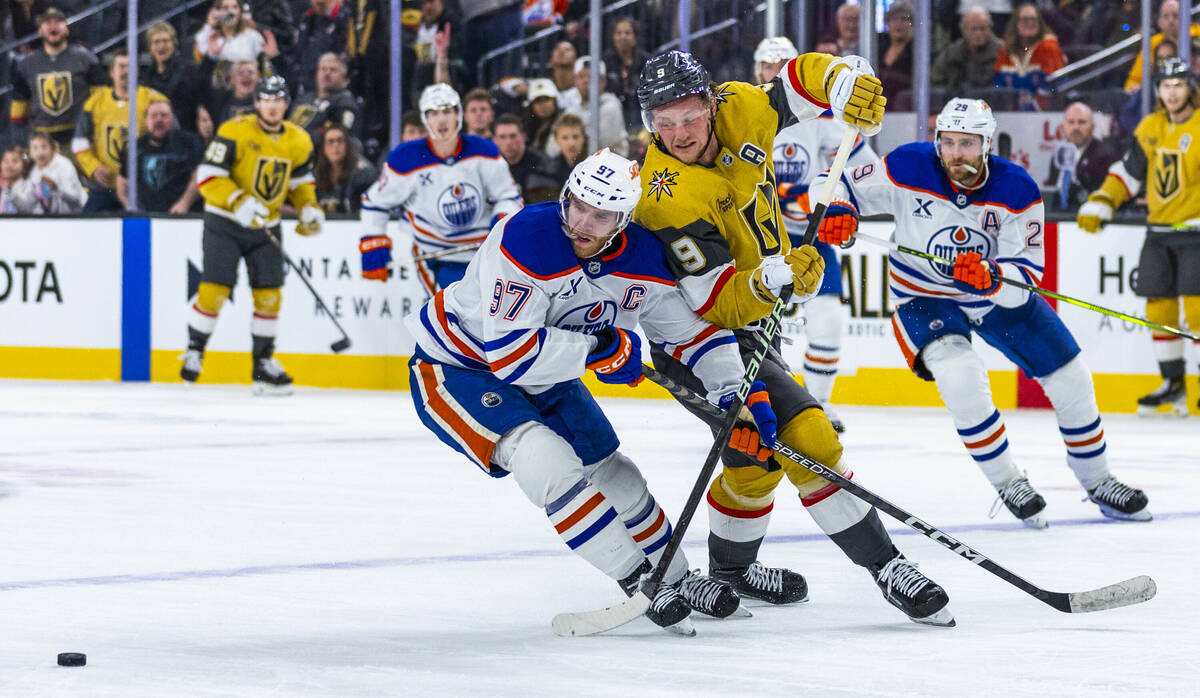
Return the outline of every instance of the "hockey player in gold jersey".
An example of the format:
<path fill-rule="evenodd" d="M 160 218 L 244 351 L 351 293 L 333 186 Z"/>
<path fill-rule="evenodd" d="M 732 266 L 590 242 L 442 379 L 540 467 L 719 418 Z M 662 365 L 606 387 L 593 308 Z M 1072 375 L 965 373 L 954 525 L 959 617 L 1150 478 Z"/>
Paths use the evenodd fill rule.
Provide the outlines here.
<path fill-rule="evenodd" d="M 109 58 L 109 74 L 113 87 L 94 91 L 84 104 L 77 121 L 72 146 L 77 162 L 85 175 L 93 180 L 85 212 L 120 210 L 125 208 L 115 189 L 120 168 L 119 158 L 127 142 L 128 134 L 129 104 L 128 79 L 129 61 L 127 53 L 122 49 Z M 150 102 L 170 102 L 165 95 L 151 88 L 139 85 L 135 99 L 139 137 L 144 134 L 146 126 L 145 114 Z"/>
<path fill-rule="evenodd" d="M 758 86 L 740 82 L 712 83 L 706 69 L 688 54 L 674 51 L 647 60 L 636 91 L 645 124 L 654 136 L 642 170 L 644 196 L 634 219 L 659 235 L 675 257 L 669 261 L 694 310 L 717 326 L 734 329 L 745 356 L 759 347 L 755 325 L 769 314 L 783 286 L 792 283 L 800 301 L 817 292 L 825 263 L 812 245 L 791 248 L 780 212 L 771 153 L 777 132 L 799 120 L 813 119 L 827 109 L 868 135 L 879 131 L 885 103 L 880 84 L 862 58 L 810 53 L 791 59 L 771 82 Z M 853 562 L 868 570 L 888 601 L 918 623 L 953 625 L 946 593 L 897 551 L 873 507 L 785 459 L 759 460 L 757 447 L 739 448 L 743 441 L 723 453 L 724 468 L 708 489 L 710 575 L 728 581 L 741 595 L 781 604 L 806 599 L 808 585 L 801 575 L 786 569 L 766 567 L 756 560 L 773 506 L 775 488 L 786 474 L 816 522 Z M 760 374 L 779 419 L 779 439 L 832 469 L 852 477 L 836 433 L 819 404 L 793 379 L 777 353 L 761 363 Z M 658 370 L 695 391 L 701 386 L 687 364 L 655 347 L 651 355 Z M 716 431 L 717 422 L 692 409 Z"/>
<path fill-rule="evenodd" d="M 1092 193 L 1078 212 L 1077 225 L 1094 234 L 1125 201 L 1133 197 L 1147 182 L 1148 226 L 1139 261 L 1135 292 L 1146 299 L 1146 318 L 1161 325 L 1178 326 L 1181 304 L 1185 320 L 1194 333 L 1200 326 L 1200 196 L 1196 196 L 1196 185 L 1200 183 L 1200 148 L 1192 147 L 1200 143 L 1200 87 L 1185 61 L 1167 58 L 1156 73 L 1157 109 L 1138 124 L 1130 150 L 1123 159 L 1113 164 L 1099 190 Z M 1183 338 L 1152 330 L 1153 349 L 1164 381 L 1159 388 L 1139 399 L 1139 413 L 1150 414 L 1162 411 L 1187 416 Z"/>
<path fill-rule="evenodd" d="M 288 107 L 287 83 L 279 75 L 260 79 L 255 98 L 255 112 L 223 122 L 195 174 L 205 203 L 203 243 L 203 271 L 197 296 L 192 299 L 188 349 L 182 357 L 181 377 L 190 383 L 198 380 L 206 345 L 221 309 L 235 283 L 239 258 L 245 258 L 255 308 L 251 324 L 253 367 L 252 376 L 257 394 L 291 394 L 292 379 L 273 356 L 283 277 L 283 257 L 275 241 L 280 241 L 280 208 L 286 200 L 300 213 L 296 232 L 305 235 L 319 233 L 325 216 L 316 199 L 312 167 L 313 145 L 306 131 L 283 120 Z"/>

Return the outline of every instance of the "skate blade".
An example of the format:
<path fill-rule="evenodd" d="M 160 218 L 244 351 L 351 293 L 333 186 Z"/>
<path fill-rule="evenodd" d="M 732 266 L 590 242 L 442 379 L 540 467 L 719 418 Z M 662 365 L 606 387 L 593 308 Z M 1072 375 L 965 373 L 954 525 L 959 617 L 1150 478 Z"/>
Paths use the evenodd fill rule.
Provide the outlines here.
<path fill-rule="evenodd" d="M 1165 403 L 1157 406 L 1145 405 L 1139 405 L 1137 412 L 1138 417 L 1155 417 L 1180 418 L 1187 417 L 1189 413 L 1187 407 L 1186 402 L 1178 402 L 1176 403 Z"/>
<path fill-rule="evenodd" d="M 1107 517 L 1115 520 L 1144 522 L 1152 520 L 1152 514 L 1149 510 L 1144 508 L 1136 512 L 1130 513 L 1121 512 L 1104 505 L 1098 505 L 1102 514 Z"/>
<path fill-rule="evenodd" d="M 279 386 L 259 382 L 254 383 L 254 394 L 257 396 L 267 396 L 278 397 L 289 396 L 293 394 L 293 389 L 291 385 Z"/>
<path fill-rule="evenodd" d="M 726 618 L 735 619 L 744 619 L 754 617 L 750 610 L 743 605 L 739 603 L 739 606 Z"/>
<path fill-rule="evenodd" d="M 1039 513 L 1021 520 L 1024 526 L 1027 528 L 1038 530 L 1048 528 L 1048 521 L 1043 514 Z"/>
<path fill-rule="evenodd" d="M 675 634 L 688 637 L 696 636 L 696 630 L 693 622 L 690 617 L 686 617 L 674 625 L 668 626 L 664 629 Z"/>
<path fill-rule="evenodd" d="M 923 618 L 910 618 L 913 622 L 938 627 L 956 627 L 956 622 L 947 606 L 935 613 Z"/>

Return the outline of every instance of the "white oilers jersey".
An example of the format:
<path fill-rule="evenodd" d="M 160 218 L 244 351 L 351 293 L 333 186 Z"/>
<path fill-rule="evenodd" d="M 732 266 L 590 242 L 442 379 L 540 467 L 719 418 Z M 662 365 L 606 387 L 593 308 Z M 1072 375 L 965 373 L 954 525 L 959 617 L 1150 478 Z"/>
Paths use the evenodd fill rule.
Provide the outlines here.
<path fill-rule="evenodd" d="M 792 205 L 783 205 L 785 224 L 790 235 L 797 236 L 804 234 L 808 213 L 811 209 L 807 197 L 803 197 L 815 177 L 831 165 L 846 128 L 845 123 L 835 119 L 831 111 L 827 110 L 816 119 L 790 125 L 779 132 L 775 139 L 772 156 L 781 201 Z M 849 168 L 873 162 L 878 156 L 860 135 L 856 139 L 847 163 Z"/>
<path fill-rule="evenodd" d="M 632 332 L 640 323 L 649 340 L 688 366 L 702 380 L 714 404 L 721 395 L 737 389 L 744 369 L 733 333 L 710 324 L 690 309 L 666 263 L 666 253 L 660 242 L 644 228 L 632 223 L 603 254 L 588 260 L 578 260 L 563 230 L 557 202 L 530 205 L 500 222 L 468 266 L 463 279 L 438 292 L 420 311 L 405 318 L 420 351 L 436 362 L 492 373 L 502 380 L 533 393 L 583 375 L 592 343 L 588 335 L 610 325 Z"/>
<path fill-rule="evenodd" d="M 522 204 L 519 190 L 494 142 L 469 134 L 461 134 L 458 151 L 444 160 L 434 154 L 427 139 L 408 141 L 392 149 L 378 181 L 363 194 L 361 217 L 364 234 L 383 235 L 391 211 L 398 208 L 406 228 L 412 231 L 414 254 L 434 252 L 466 244 L 482 242 L 489 232 L 493 215 L 516 213 Z M 467 262 L 474 253 L 467 251 L 444 257 L 444 261 Z"/>
<path fill-rule="evenodd" d="M 893 239 L 898 244 L 954 260 L 959 253 L 973 251 L 998 263 L 1003 276 L 1034 285 L 1040 284 L 1044 266 L 1044 206 L 1038 186 L 1023 168 L 995 156 L 988 156 L 988 178 L 982 186 L 972 190 L 958 189 L 945 175 L 933 143 L 913 143 L 898 147 L 881 160 L 844 172 L 838 187 L 839 197 L 847 194 L 862 215 L 892 213 L 896 223 Z M 958 291 L 953 284 L 953 266 L 894 251 L 889 256 L 891 294 L 902 302 L 919 296 L 954 300 L 972 320 L 983 316 L 996 305 L 1014 307 L 1027 301 L 1027 291 L 1004 284 L 988 298 Z M 821 175 L 813 187 L 826 179 Z"/>

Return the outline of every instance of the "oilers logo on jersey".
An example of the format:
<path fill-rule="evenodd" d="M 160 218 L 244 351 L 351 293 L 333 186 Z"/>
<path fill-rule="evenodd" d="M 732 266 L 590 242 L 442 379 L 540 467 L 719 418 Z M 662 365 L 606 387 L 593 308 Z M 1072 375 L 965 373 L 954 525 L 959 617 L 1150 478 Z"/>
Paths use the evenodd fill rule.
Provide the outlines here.
<path fill-rule="evenodd" d="M 479 190 L 473 185 L 467 182 L 458 182 L 445 189 L 437 199 L 438 209 L 446 223 L 454 228 L 462 228 L 472 224 L 478 215 L 481 203 L 481 196 Z"/>
<path fill-rule="evenodd" d="M 777 141 L 773 150 L 773 156 L 776 178 L 779 183 L 806 183 L 811 179 L 810 172 L 812 165 L 812 158 L 808 150 L 798 143 Z"/>
<path fill-rule="evenodd" d="M 553 326 L 566 330 L 591 334 L 609 325 L 615 325 L 617 314 L 616 304 L 610 300 L 602 300 L 584 305 L 571 307 L 552 322 Z"/>
<path fill-rule="evenodd" d="M 938 230 L 930 236 L 927 245 L 927 252 L 952 261 L 961 253 L 975 251 L 984 259 L 991 259 L 994 255 L 992 238 L 979 231 L 963 226 L 950 226 Z M 953 280 L 953 264 L 943 264 L 931 261 L 930 266 L 934 272 L 948 280 Z"/>
<path fill-rule="evenodd" d="M 481 402 L 485 407 L 492 408 L 502 404 L 502 398 L 498 393 L 488 391 L 481 396 Z"/>

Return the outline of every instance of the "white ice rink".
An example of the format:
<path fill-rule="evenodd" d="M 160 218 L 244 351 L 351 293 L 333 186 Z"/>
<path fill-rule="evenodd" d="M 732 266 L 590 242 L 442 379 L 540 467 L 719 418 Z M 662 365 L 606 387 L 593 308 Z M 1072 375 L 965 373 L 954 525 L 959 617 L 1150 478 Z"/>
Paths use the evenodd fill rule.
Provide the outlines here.
<path fill-rule="evenodd" d="M 603 636 L 563 639 L 551 634 L 550 619 L 558 611 L 594 609 L 623 599 L 615 584 L 572 555 L 509 478 L 493 481 L 418 424 L 408 394 L 301 389 L 291 399 L 254 398 L 247 387 L 0 381 L 0 694 L 7 696 L 644 696 L 1200 696 L 1199 442 L 1196 422 L 1105 417 L 1113 473 L 1150 493 L 1151 523 L 1109 523 L 1087 502 L 1068 468 L 1051 412 L 1008 411 L 1008 433 L 1019 464 L 1048 500 L 1049 530 L 1025 531 L 1005 513 L 988 520 L 994 494 L 961 445 L 944 410 L 844 407 L 847 452 L 858 481 L 1046 589 L 1079 592 L 1145 573 L 1157 580 L 1159 596 L 1144 605 L 1085 615 L 1062 614 L 885 517 L 899 547 L 948 591 L 958 628 L 918 627 L 885 603 L 865 571 L 851 565 L 817 528 L 783 482 L 762 558 L 801 571 L 809 581 L 811 602 L 789 608 L 750 603 L 754 618 L 722 621 L 698 617 L 696 638 L 670 635 L 642 619 Z M 627 453 L 642 467 L 657 498 L 675 519 L 707 451 L 709 432 L 671 401 L 603 400 Z M 694 567 L 706 566 L 707 517 L 702 506 L 683 546 Z M 86 652 L 86 668 L 57 667 L 57 652 Z"/>

